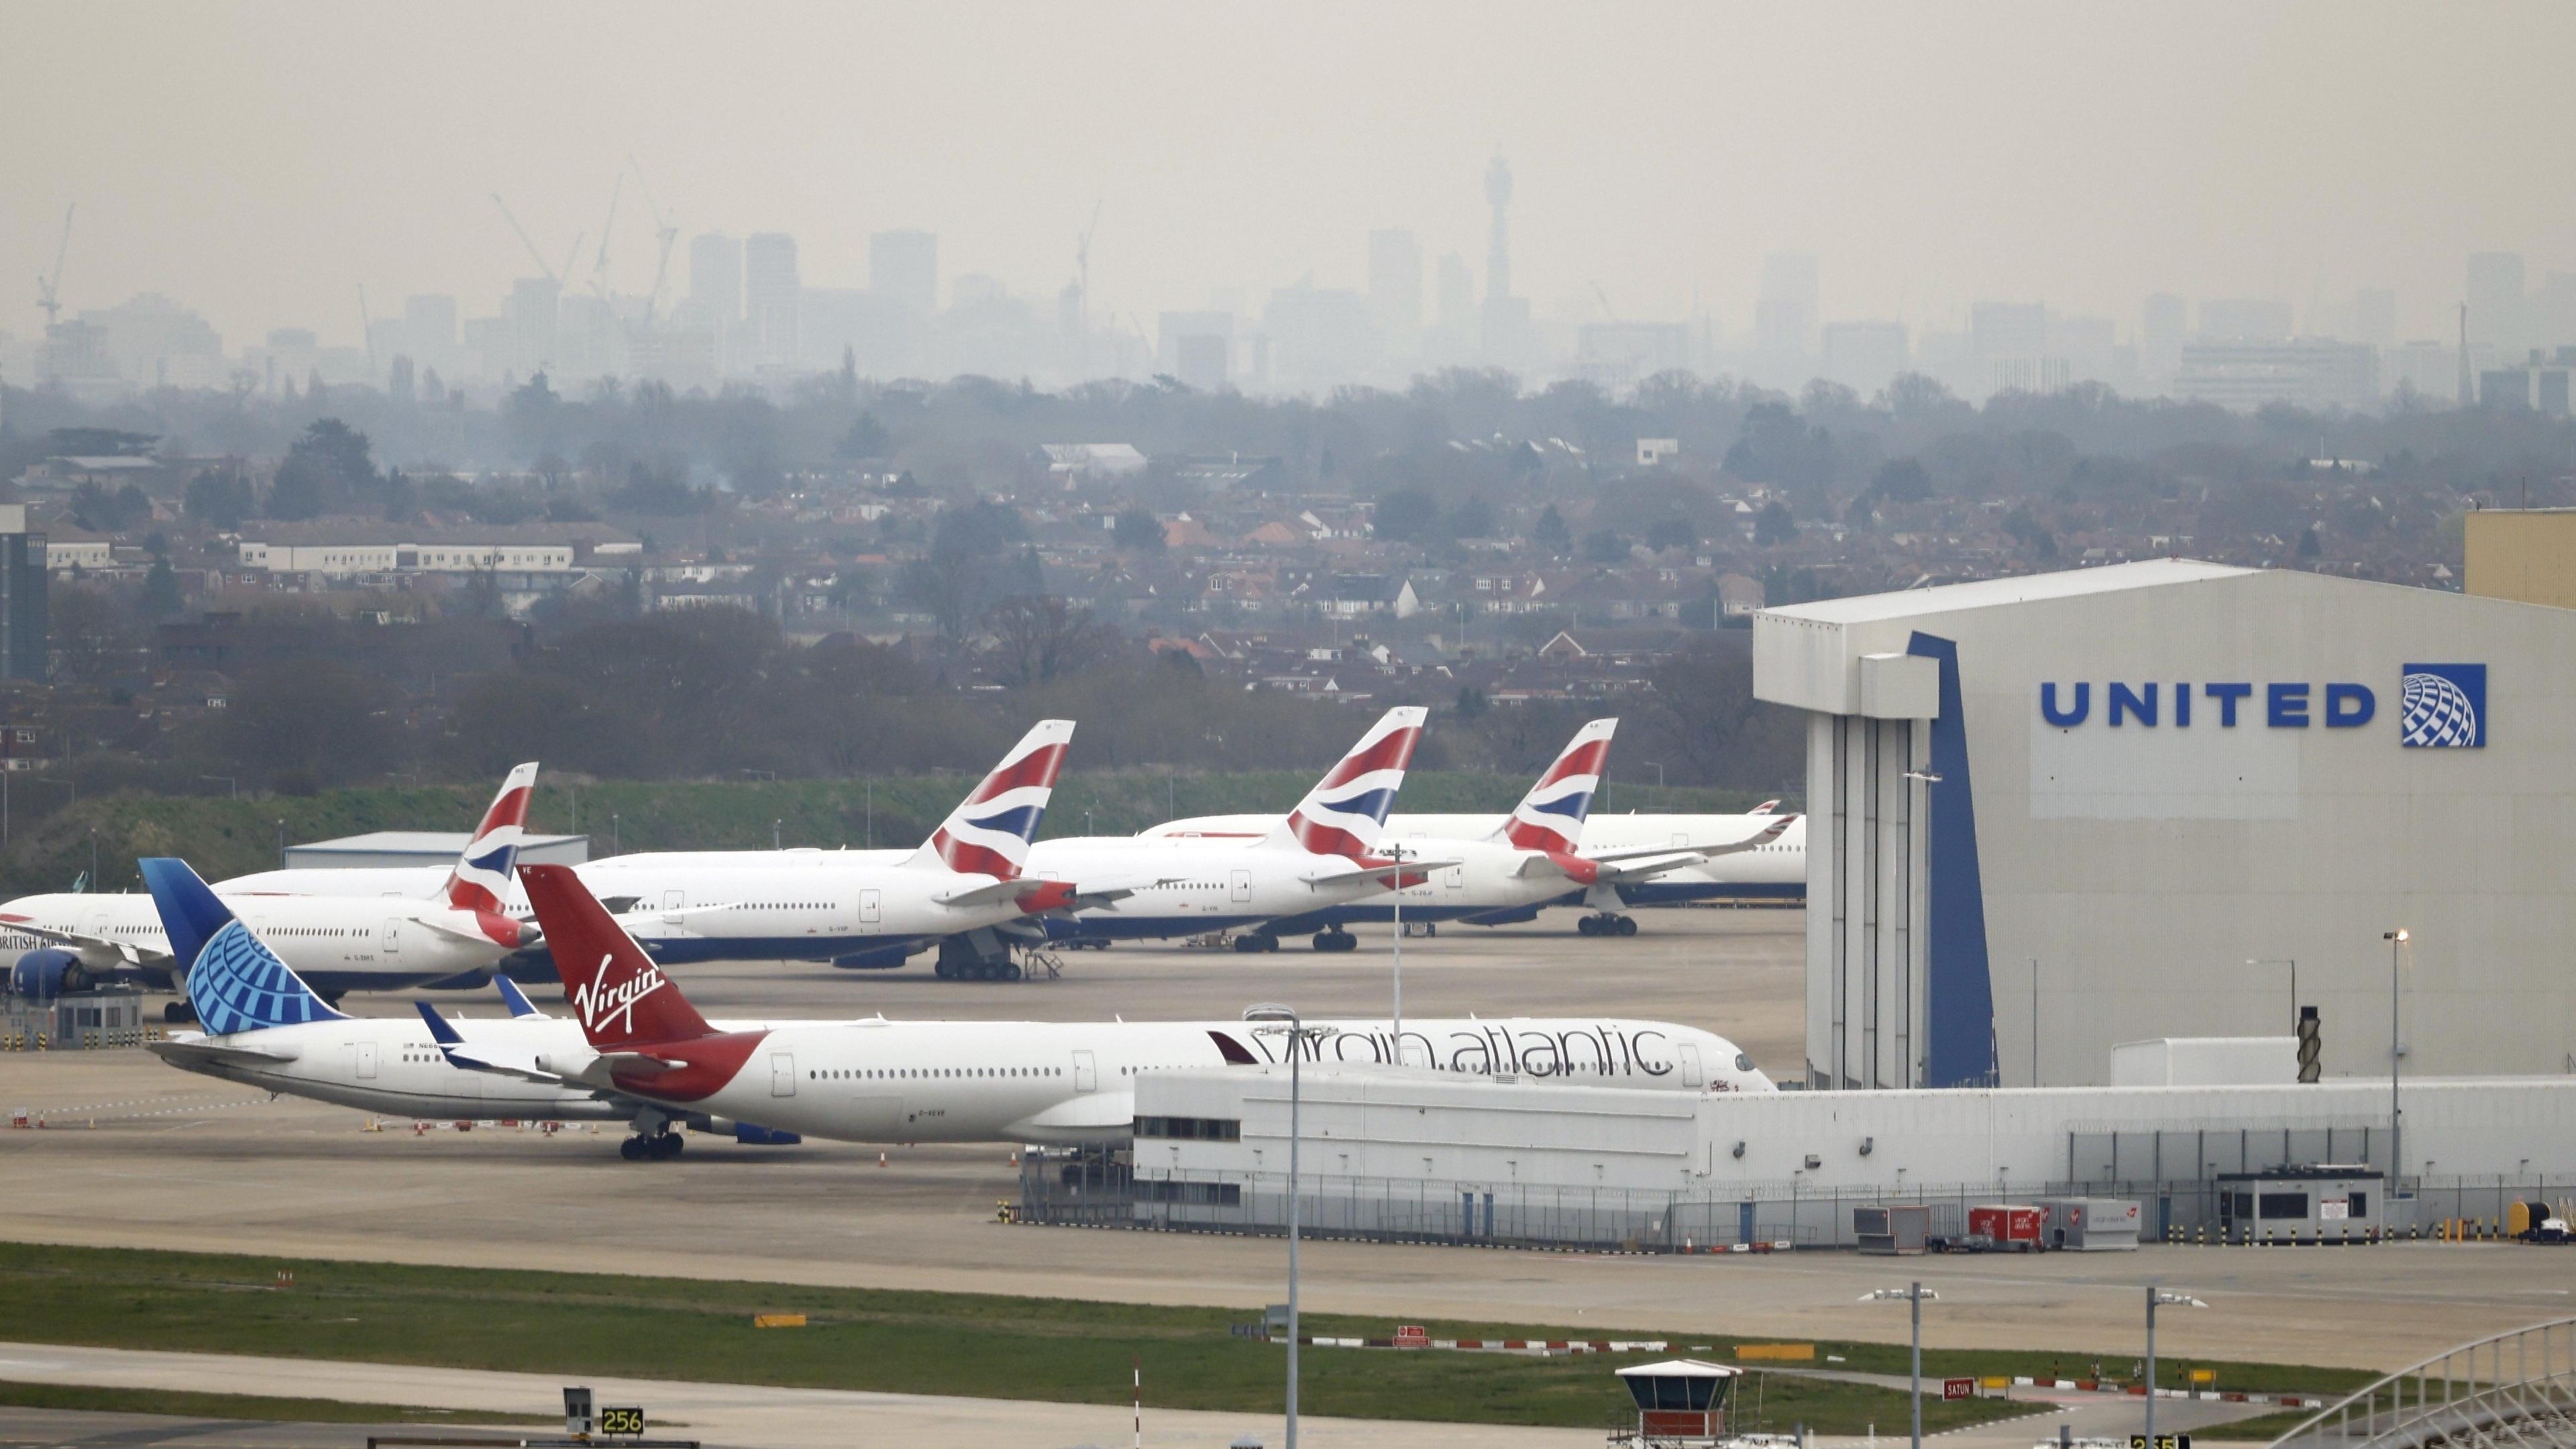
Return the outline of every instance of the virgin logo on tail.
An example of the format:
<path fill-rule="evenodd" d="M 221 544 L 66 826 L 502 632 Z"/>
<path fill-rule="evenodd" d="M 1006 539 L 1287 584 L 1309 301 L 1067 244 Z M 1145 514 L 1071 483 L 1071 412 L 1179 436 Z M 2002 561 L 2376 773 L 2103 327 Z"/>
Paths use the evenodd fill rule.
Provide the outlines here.
<path fill-rule="evenodd" d="M 610 1023 L 617 1022 L 619 1036 L 634 1035 L 633 1015 L 637 1004 L 652 993 L 665 987 L 667 982 L 658 966 L 646 966 L 640 973 L 610 984 L 605 977 L 615 958 L 613 953 L 602 954 L 593 977 L 572 990 L 571 1001 L 587 1035 L 607 1035 Z"/>

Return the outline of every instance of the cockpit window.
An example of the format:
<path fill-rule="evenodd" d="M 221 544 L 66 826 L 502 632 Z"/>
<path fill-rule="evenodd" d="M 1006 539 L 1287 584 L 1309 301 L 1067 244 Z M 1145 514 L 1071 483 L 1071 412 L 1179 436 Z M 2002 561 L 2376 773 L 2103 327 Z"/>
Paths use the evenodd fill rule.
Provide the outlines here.
<path fill-rule="evenodd" d="M 1739 1052 L 1735 1059 L 1735 1066 L 1738 1071 L 1749 1072 L 1754 1070 L 1754 1063 L 1748 1054 Z"/>

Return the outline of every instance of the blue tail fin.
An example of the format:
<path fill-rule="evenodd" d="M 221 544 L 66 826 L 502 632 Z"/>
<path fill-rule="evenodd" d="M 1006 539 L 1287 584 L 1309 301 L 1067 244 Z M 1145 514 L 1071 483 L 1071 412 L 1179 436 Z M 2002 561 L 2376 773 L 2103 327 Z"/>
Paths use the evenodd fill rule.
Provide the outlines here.
<path fill-rule="evenodd" d="M 513 1018 L 543 1017 L 544 1013 L 535 1006 L 516 982 L 507 976 L 496 971 L 492 978 L 492 983 L 504 1000 Z"/>
<path fill-rule="evenodd" d="M 149 857 L 138 863 L 162 920 L 189 999 L 210 1036 L 321 1020 L 344 1019 L 241 923 L 183 860 Z"/>

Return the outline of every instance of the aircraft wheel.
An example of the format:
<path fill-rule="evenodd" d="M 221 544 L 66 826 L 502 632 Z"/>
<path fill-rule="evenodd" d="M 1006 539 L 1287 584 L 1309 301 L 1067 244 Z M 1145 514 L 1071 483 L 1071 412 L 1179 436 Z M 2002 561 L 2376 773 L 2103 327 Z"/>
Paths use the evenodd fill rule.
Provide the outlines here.
<path fill-rule="evenodd" d="M 1638 930 L 1637 924 L 1634 918 L 1630 916 L 1620 916 L 1615 918 L 1616 925 L 1615 929 L 1617 934 L 1621 936 L 1632 937 L 1636 935 Z"/>
<path fill-rule="evenodd" d="M 1587 937 L 1597 935 L 1599 930 L 1599 924 L 1596 918 L 1588 915 L 1578 919 L 1578 934 Z"/>
<path fill-rule="evenodd" d="M 1321 953 L 1330 952 L 1336 949 L 1334 939 L 1334 933 L 1328 931 L 1317 933 L 1312 939 L 1312 950 Z"/>
<path fill-rule="evenodd" d="M 1266 953 L 1276 953 L 1280 948 L 1278 936 L 1266 934 L 1259 937 L 1261 944 L 1259 949 Z"/>
<path fill-rule="evenodd" d="M 1022 967 L 1018 963 L 1005 961 L 997 970 L 998 979 L 1009 981 L 1015 981 L 1023 978 L 1024 972 Z"/>
<path fill-rule="evenodd" d="M 643 1160 L 645 1154 L 643 1138 L 630 1136 L 620 1143 L 620 1157 L 630 1162 Z"/>
<path fill-rule="evenodd" d="M 184 999 L 179 999 L 165 1004 L 163 1012 L 165 1022 L 177 1024 L 193 1023 L 199 1019 L 192 1004 Z"/>
<path fill-rule="evenodd" d="M 1424 935 L 1427 937 L 1436 937 L 1437 933 L 1437 922 L 1424 922 Z"/>
<path fill-rule="evenodd" d="M 685 1144 L 683 1139 L 675 1133 L 666 1132 L 649 1139 L 646 1156 L 655 1161 L 672 1161 L 680 1156 Z"/>

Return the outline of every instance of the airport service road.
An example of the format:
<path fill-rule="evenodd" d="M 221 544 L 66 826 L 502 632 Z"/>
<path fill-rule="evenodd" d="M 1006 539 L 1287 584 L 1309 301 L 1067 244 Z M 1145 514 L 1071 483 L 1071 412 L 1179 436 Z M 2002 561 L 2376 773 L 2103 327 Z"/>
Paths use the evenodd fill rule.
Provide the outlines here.
<path fill-rule="evenodd" d="M 613 1133 L 362 1133 L 359 1115 L 309 1102 L 268 1099 L 125 1052 L 0 1058 L 0 1103 L 48 1110 L 54 1128 L 0 1133 L 0 1232 L 17 1239 L 540 1269 L 550 1268 L 1253 1307 L 1280 1297 L 1277 1241 L 998 1225 L 991 1218 L 1017 1181 L 1002 1148 L 897 1149 L 884 1169 L 870 1150 L 827 1144 L 760 1150 L 699 1140 L 677 1164 L 622 1163 Z M 2212 1310 L 2167 1315 L 2160 1338 L 2172 1354 L 2388 1368 L 2485 1333 L 2575 1311 L 2560 1260 L 2520 1246 L 2414 1246 L 2365 1250 L 2153 1249 L 2138 1254 L 1884 1260 L 1835 1253 L 1651 1259 L 1319 1242 L 1305 1256 L 1311 1305 L 1401 1321 L 1436 1317 L 1647 1330 L 1903 1340 L 1902 1308 L 1853 1302 L 1864 1290 L 1921 1276 L 1944 1295 L 1925 1317 L 1929 1343 L 2066 1349 L 2073 1354 L 2135 1355 L 2141 1334 L 2138 1284 L 2150 1274 L 2212 1301 Z M 1675 1019 L 1727 1031 L 1774 1069 L 1798 1059 L 1800 919 L 1794 911 L 1645 912 L 1639 938 L 1449 932 L 1407 946 L 1407 1002 L 1414 1011 L 1600 1011 Z M 1320 1012 L 1378 1008 L 1383 955 L 1248 957 L 1161 947 L 1074 956 L 1065 982 L 1008 986 L 765 965 L 690 968 L 683 977 L 714 1012 L 1056 1017 L 1230 1015 L 1248 1000 L 1284 996 Z"/>
<path fill-rule="evenodd" d="M 653 1421 L 684 1425 L 651 1436 L 692 1438 L 716 1445 L 757 1445 L 767 1449 L 840 1449 L 854 1442 L 904 1444 L 961 1443 L 1008 1449 L 1058 1449 L 1071 1443 L 1126 1443 L 1133 1421 L 1130 1407 L 589 1377 L 600 1404 L 641 1404 Z M 286 1396 L 499 1412 L 559 1413 L 563 1377 L 409 1366 L 0 1343 L 0 1378 L 99 1386 Z M 1428 1442 L 1465 1449 L 1569 1449 L 1600 1444 L 1600 1431 L 1300 1417 L 1301 1441 L 1332 1449 L 1407 1449 Z M 1222 1448 L 1248 1432 L 1265 1443 L 1278 1440 L 1278 1416 L 1151 1409 L 1149 1384 L 1146 1435 L 1154 1445 Z M 190 1443 L 251 1444 L 275 1441 L 228 1435 L 187 1435 Z M 351 1444 L 362 1431 L 343 1424 L 332 1443 Z M 498 1436 L 499 1428 L 459 1428 L 459 1434 Z M 439 1433 L 435 1426 L 410 1425 L 393 1433 Z M 0 1433 L 14 1412 L 0 1408 Z"/>

